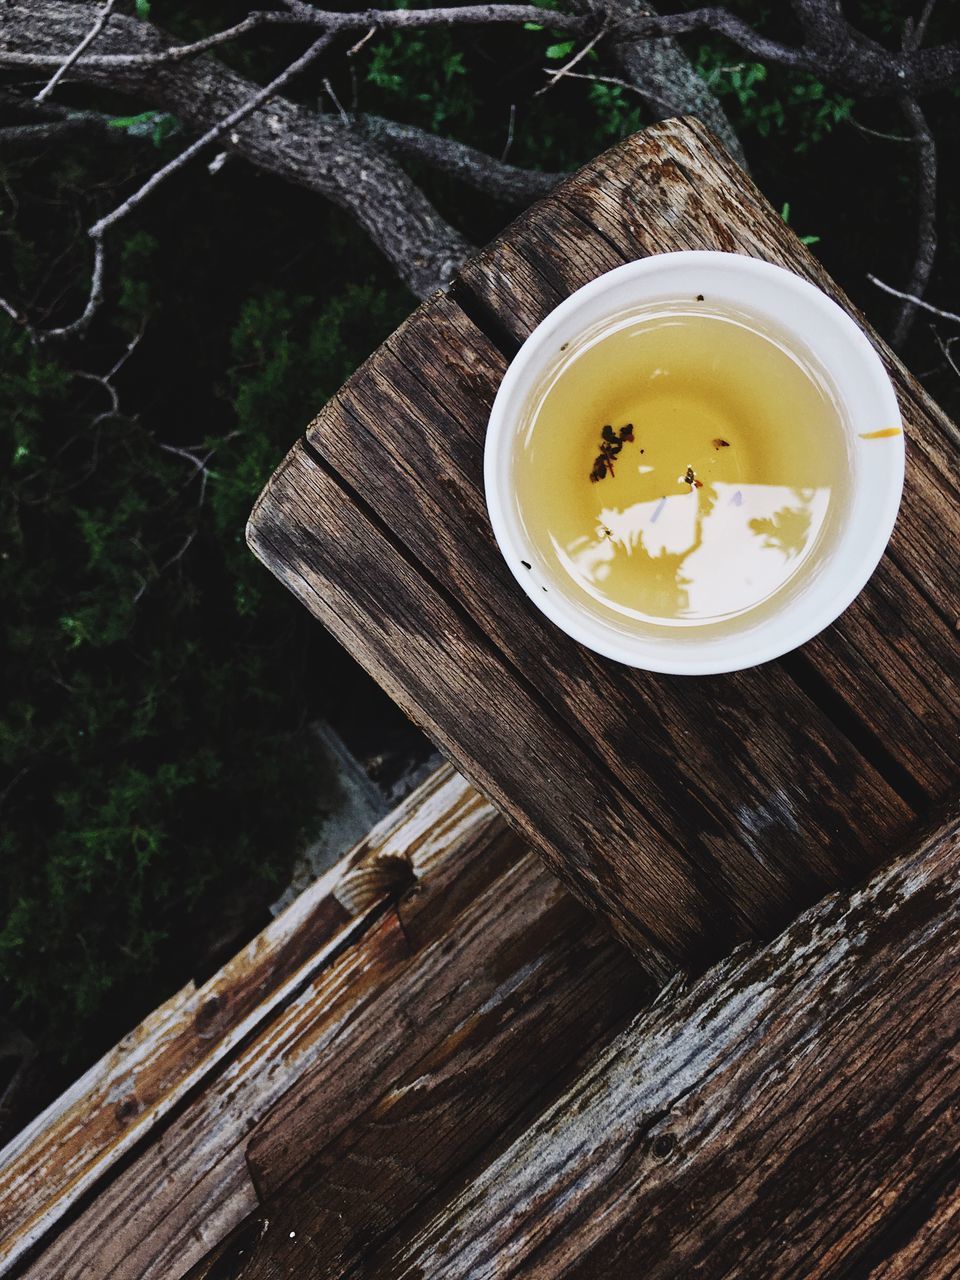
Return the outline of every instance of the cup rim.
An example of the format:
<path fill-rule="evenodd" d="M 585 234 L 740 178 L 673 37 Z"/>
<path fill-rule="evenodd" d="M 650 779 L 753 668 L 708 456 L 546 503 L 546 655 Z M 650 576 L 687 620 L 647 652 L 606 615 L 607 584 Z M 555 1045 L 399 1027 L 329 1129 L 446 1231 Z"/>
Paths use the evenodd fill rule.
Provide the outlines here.
<path fill-rule="evenodd" d="M 538 610 L 573 639 L 605 657 L 633 667 L 666 674 L 719 674 L 755 666 L 791 651 L 831 624 L 857 597 L 878 564 L 892 532 L 901 500 L 906 449 L 896 394 L 876 350 L 854 320 L 821 289 L 785 268 L 747 255 L 710 250 L 683 250 L 644 257 L 602 274 L 569 295 L 536 326 L 508 366 L 491 408 L 484 448 L 484 483 L 487 509 L 498 547 L 516 581 Z M 559 589 L 548 590 L 531 569 L 531 547 L 513 507 L 510 459 L 526 399 L 544 375 L 559 346 L 603 322 L 603 300 L 622 299 L 606 313 L 611 320 L 626 309 L 674 297 L 669 291 L 690 279 L 692 271 L 710 280 L 711 302 L 719 299 L 760 320 L 771 318 L 770 299 L 777 299 L 776 326 L 782 335 L 814 353 L 841 394 L 851 443 L 854 490 L 850 513 L 813 587 L 751 627 L 751 609 L 744 612 L 745 625 L 698 641 L 696 625 L 685 629 L 681 641 L 675 629 L 632 631 L 590 613 Z M 901 428 L 900 434 L 880 442 L 858 440 L 854 427 L 870 420 Z M 839 360 L 824 359 L 822 348 L 836 345 Z M 750 299 L 753 292 L 765 299 L 766 309 Z"/>

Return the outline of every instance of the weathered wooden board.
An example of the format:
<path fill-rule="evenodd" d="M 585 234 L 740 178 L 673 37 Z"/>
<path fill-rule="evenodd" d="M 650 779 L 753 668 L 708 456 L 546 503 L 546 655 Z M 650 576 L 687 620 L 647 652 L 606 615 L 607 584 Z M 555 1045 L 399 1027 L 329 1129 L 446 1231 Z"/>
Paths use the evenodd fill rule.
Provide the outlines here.
<path fill-rule="evenodd" d="M 777 667 L 694 682 L 636 674 L 576 646 L 527 606 L 518 620 L 515 585 L 495 548 L 485 515 L 480 470 L 486 419 L 506 363 L 448 298 L 426 304 L 356 375 L 310 427 L 307 439 L 330 461 L 441 586 L 477 619 L 485 632 L 564 718 L 563 733 L 589 735 L 602 765 L 655 819 L 663 832 L 693 855 L 703 875 L 722 882 L 714 890 L 744 920 L 768 929 L 791 918 L 799 899 L 814 897 L 869 861 L 858 856 L 874 833 L 850 808 L 848 787 L 870 786 L 869 771 L 821 711 Z M 474 354 L 469 377 L 453 383 L 461 351 Z M 379 417 L 389 422 L 389 432 L 368 429 Z M 798 805 L 805 811 L 802 828 L 791 811 Z M 781 829 L 775 842 L 768 837 L 779 816 Z M 892 816 L 886 807 L 878 819 L 885 829 Z M 774 779 L 783 787 L 771 804 Z"/>
<path fill-rule="evenodd" d="M 472 1149 L 481 1150 L 571 1060 L 650 997 L 649 983 L 637 966 L 523 848 L 491 806 L 446 766 L 306 896 L 361 904 L 362 927 L 305 969 L 304 981 L 277 999 L 266 971 L 260 998 L 267 1012 L 164 1117 L 140 1133 L 137 1150 L 107 1169 L 99 1165 L 94 1195 L 78 1200 L 58 1184 L 54 1170 L 44 1203 L 44 1170 L 27 1147 L 21 1152 L 32 1200 L 55 1222 L 57 1199 L 66 1197 L 74 1213 L 45 1237 L 21 1273 L 27 1280 L 148 1280 L 176 1280 L 257 1208 L 259 1193 L 272 1191 L 326 1149 L 349 1150 L 370 1118 L 404 1106 L 397 1082 L 409 1077 L 408 1103 L 415 1098 L 429 1113 L 432 1161 L 404 1183 L 407 1203 L 419 1203 Z M 391 882 L 370 873 L 404 860 L 414 885 L 396 904 L 375 886 Z M 514 1062 L 505 1051 L 516 1030 L 525 1046 Z M 254 958 L 270 944 L 265 934 L 244 953 Z M 0 1220 L 6 1221 L 16 1202 L 0 1203 Z M 295 919 L 304 920 L 302 899 L 289 908 Z M 35 1151 L 53 1148 L 53 1140 L 44 1134 Z"/>
<path fill-rule="evenodd" d="M 332 895 L 333 874 L 318 881 L 244 950 L 200 988 L 189 984 L 138 1026 L 0 1152 L 0 1274 L 45 1235 L 84 1193 L 98 1182 L 242 1041 L 353 936 L 359 935 L 383 903 L 371 903 L 369 913 L 353 918 Z"/>
<path fill-rule="evenodd" d="M 477 856 L 466 857 L 462 880 L 469 892 L 473 867 L 484 867 L 483 853 L 491 848 L 496 856 L 486 875 L 505 864 L 495 848 L 510 842 L 493 810 L 447 768 L 429 779 L 405 804 L 374 828 L 364 842 L 301 895 L 271 925 L 198 990 L 190 985 L 147 1018 L 0 1153 L 0 1274 L 44 1236 L 87 1190 L 103 1182 L 131 1148 L 149 1139 L 189 1094 L 223 1071 L 237 1047 L 273 1021 L 351 941 L 360 937 L 384 910 L 388 894 L 370 896 L 363 911 L 345 910 L 336 896 L 359 868 L 382 857 L 409 856 L 411 870 L 429 897 L 435 881 L 448 879 L 447 865 L 461 849 Z M 218 1133 L 201 1157 L 213 1164 L 217 1143 L 226 1136 Z M 160 1197 L 152 1203 L 161 1221 Z M 515 843 L 507 856 L 518 857 Z"/>
<path fill-rule="evenodd" d="M 449 294 L 429 300 L 361 367 L 315 420 L 263 494 L 248 528 L 251 547 L 375 675 L 561 876 L 661 977 L 674 965 L 701 966 L 740 939 L 770 935 L 825 891 L 854 881 L 907 832 L 913 818 L 960 783 L 957 744 L 960 678 L 949 585 L 960 573 L 958 468 L 950 453 L 957 433 L 888 354 L 913 446 L 907 497 L 895 545 L 870 589 L 837 626 L 785 661 L 726 677 L 681 680 L 634 672 L 590 654 L 541 618 L 514 584 L 493 543 L 481 493 L 482 442 L 489 409 L 511 351 L 560 299 L 600 272 L 651 251 L 714 246 L 778 260 L 840 295 L 804 247 L 698 124 L 673 120 L 631 138 L 569 179 L 462 270 Z"/>
<path fill-rule="evenodd" d="M 613 149 L 559 188 L 554 197 L 576 226 L 556 236 L 557 218 L 543 219 L 535 208 L 518 219 L 497 242 L 463 268 L 454 295 L 475 315 L 493 318 L 492 329 L 518 344 L 560 300 L 601 272 L 652 253 L 684 249 L 716 249 L 749 254 L 787 267 L 830 293 L 868 333 L 886 365 L 899 396 L 910 448 L 904 505 L 892 547 L 869 591 L 826 633 L 783 665 L 810 692 L 823 686 L 834 693 L 830 704 L 858 745 L 915 801 L 945 796 L 956 783 L 960 686 L 955 585 L 960 576 L 960 435 L 750 181 L 704 128 L 695 122 L 667 121 Z"/>
<path fill-rule="evenodd" d="M 441 1205 L 414 1218 L 366 1264 L 363 1274 L 378 1280 L 549 1277 L 642 1276 L 647 1280 L 690 1275 L 708 1277 L 943 1277 L 956 1275 L 958 1192 L 956 1117 L 960 1088 L 960 821 L 956 817 L 857 892 L 825 898 L 768 947 L 733 954 L 684 994 L 657 1002 L 606 1048 L 555 1103 Z M 294 1275 L 294 1241 L 260 1264 L 258 1251 L 238 1274 L 245 1280 Z"/>

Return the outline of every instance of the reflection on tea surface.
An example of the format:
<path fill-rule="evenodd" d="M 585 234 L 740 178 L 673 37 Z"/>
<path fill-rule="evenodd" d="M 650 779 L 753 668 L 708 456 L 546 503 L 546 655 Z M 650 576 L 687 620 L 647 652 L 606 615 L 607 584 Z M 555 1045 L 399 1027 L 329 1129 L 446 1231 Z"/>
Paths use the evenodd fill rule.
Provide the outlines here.
<path fill-rule="evenodd" d="M 517 461 L 517 506 L 531 542 L 548 569 L 567 573 L 575 588 L 626 617 L 680 624 L 730 618 L 773 596 L 807 562 L 847 481 L 846 456 L 838 413 L 826 390 L 798 359 L 775 340 L 737 320 L 707 310 L 638 315 L 620 329 L 571 354 L 542 391 L 521 438 Z"/>

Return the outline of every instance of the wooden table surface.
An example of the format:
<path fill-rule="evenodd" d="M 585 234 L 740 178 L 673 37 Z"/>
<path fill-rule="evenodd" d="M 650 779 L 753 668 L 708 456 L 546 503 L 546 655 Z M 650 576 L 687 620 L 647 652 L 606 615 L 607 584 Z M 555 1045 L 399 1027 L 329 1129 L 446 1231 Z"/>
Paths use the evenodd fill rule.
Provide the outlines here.
<path fill-rule="evenodd" d="M 447 293 L 430 299 L 360 368 L 298 440 L 257 503 L 247 531 L 251 548 L 368 669 L 572 891 L 606 920 L 653 976 L 663 979 L 678 968 L 698 971 L 741 941 L 770 937 L 809 904 L 880 865 L 928 811 L 958 785 L 958 639 L 956 584 L 960 579 L 959 434 L 855 311 L 807 250 L 706 130 L 695 121 L 667 121 L 626 140 L 567 180 L 463 268 Z M 687 248 L 732 250 L 777 262 L 814 281 L 852 312 L 876 343 L 899 393 L 908 443 L 907 488 L 894 538 L 869 586 L 835 625 L 797 652 L 753 670 L 711 678 L 675 678 L 628 670 L 579 647 L 534 610 L 514 582 L 494 545 L 483 501 L 481 466 L 485 424 L 501 375 L 520 342 L 565 295 L 607 269 L 650 253 Z"/>

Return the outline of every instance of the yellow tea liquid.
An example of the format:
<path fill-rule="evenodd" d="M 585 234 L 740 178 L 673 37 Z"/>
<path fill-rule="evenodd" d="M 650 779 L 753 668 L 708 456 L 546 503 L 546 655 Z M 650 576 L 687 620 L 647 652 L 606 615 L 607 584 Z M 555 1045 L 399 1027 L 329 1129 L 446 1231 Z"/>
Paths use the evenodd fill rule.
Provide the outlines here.
<path fill-rule="evenodd" d="M 809 561 L 837 513 L 848 469 L 841 419 L 826 385 L 773 334 L 761 332 L 744 320 L 702 308 L 638 313 L 619 328 L 574 347 L 561 359 L 533 401 L 516 450 L 517 509 L 543 569 L 612 611 L 630 618 L 676 625 L 715 622 L 749 611 L 779 592 Z"/>

